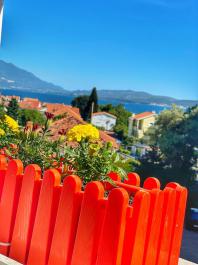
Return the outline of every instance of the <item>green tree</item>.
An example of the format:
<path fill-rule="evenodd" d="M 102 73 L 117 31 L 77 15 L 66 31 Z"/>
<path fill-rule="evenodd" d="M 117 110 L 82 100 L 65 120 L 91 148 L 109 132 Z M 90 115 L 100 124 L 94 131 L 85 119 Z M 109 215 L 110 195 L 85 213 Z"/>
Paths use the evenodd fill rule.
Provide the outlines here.
<path fill-rule="evenodd" d="M 79 96 L 73 99 L 71 103 L 73 107 L 77 107 L 80 109 L 80 113 L 83 119 L 87 121 L 90 120 L 92 111 L 95 112 L 99 111 L 98 110 L 98 101 L 97 90 L 94 86 L 90 95 L 91 96 L 83 95 Z"/>
<path fill-rule="evenodd" d="M 32 121 L 34 124 L 43 125 L 45 123 L 46 119 L 42 113 L 36 110 L 22 109 L 21 109 L 19 113 L 19 123 L 20 125 L 25 126 L 28 121 Z"/>
<path fill-rule="evenodd" d="M 97 112 L 98 110 L 98 99 L 97 90 L 95 86 L 92 90 L 91 94 L 90 95 L 88 105 L 89 103 L 92 110 L 92 103 L 93 105 L 93 112 Z"/>
<path fill-rule="evenodd" d="M 89 96 L 85 95 L 81 95 L 83 96 L 79 96 L 73 99 L 71 103 L 73 107 L 75 107 L 79 108 L 80 112 L 81 115 L 83 119 L 85 119 L 87 115 L 85 112 L 85 110 L 87 106 L 89 100 Z"/>
<path fill-rule="evenodd" d="M 110 113 L 116 116 L 117 117 L 116 126 L 115 125 L 114 130 L 121 141 L 122 140 L 126 137 L 127 137 L 128 131 L 128 120 L 132 113 L 126 110 L 124 106 L 121 104 L 114 106 L 112 104 L 109 104 L 105 105 L 101 105 L 100 108 L 101 111 L 105 111 Z"/>
<path fill-rule="evenodd" d="M 85 109 L 85 120 L 90 120 L 92 111 L 95 112 L 99 111 L 98 110 L 98 99 L 97 90 L 95 86 L 92 90 L 91 95 L 90 93 L 89 99 L 87 105 Z"/>
<path fill-rule="evenodd" d="M 19 110 L 19 105 L 16 99 L 14 98 L 12 99 L 11 99 L 8 105 L 7 110 L 7 114 L 11 117 L 16 120 L 18 120 Z"/>
<path fill-rule="evenodd" d="M 159 116 L 156 123 L 154 133 L 150 135 L 153 146 L 152 147 L 152 151 L 147 154 L 148 155 L 141 160 L 142 164 L 140 168 L 140 173 L 144 175 L 147 174 L 152 175 L 158 177 L 165 183 L 169 181 L 177 181 L 183 185 L 188 186 L 192 183 L 196 175 L 195 169 L 198 157 L 197 151 L 198 149 L 198 106 L 189 109 L 185 112 L 178 108 L 174 106 L 171 110 L 162 112 Z"/>

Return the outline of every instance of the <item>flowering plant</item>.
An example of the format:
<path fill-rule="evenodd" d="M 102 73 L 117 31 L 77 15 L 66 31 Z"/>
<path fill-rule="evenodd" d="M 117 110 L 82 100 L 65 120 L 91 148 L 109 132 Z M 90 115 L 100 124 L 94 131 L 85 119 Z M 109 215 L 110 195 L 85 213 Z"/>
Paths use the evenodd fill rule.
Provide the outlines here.
<path fill-rule="evenodd" d="M 46 114 L 46 122 L 44 126 L 40 127 L 36 124 L 31 123 L 23 129 L 19 130 L 19 127 L 16 121 L 10 117 L 6 115 L 2 115 L 0 119 L 0 144 L 1 154 L 3 154 L 9 158 L 20 159 L 26 167 L 29 164 L 37 164 L 44 170 L 54 166 L 54 162 L 58 160 L 60 150 L 60 146 L 58 141 L 51 141 L 47 138 L 50 134 L 49 123 L 52 117 Z"/>
<path fill-rule="evenodd" d="M 49 168 L 54 167 L 58 169 L 62 175 L 63 178 L 74 173 L 82 179 L 84 184 L 91 181 L 97 180 L 107 182 L 105 181 L 113 182 L 109 177 L 109 172 L 117 172 L 123 179 L 126 178 L 126 172 L 132 170 L 133 163 L 134 161 L 123 159 L 113 147 L 111 143 L 104 143 L 100 141 L 100 137 L 98 129 L 89 124 L 75 126 L 67 132 L 64 130 L 59 131 L 60 138 L 54 142 L 51 139 L 50 122 L 51 124 L 53 117 L 50 113 L 45 113 L 46 119 L 44 126 L 38 126 L 37 124 L 29 123 L 24 129 L 20 129 L 16 121 L 5 114 L 0 115 L 0 152 L 10 158 L 20 159 L 26 167 L 29 164 L 38 164 L 43 171 Z"/>
<path fill-rule="evenodd" d="M 99 132 L 96 128 L 91 125 L 77 125 L 67 132 L 67 139 L 76 143 L 75 149 L 71 146 L 67 146 L 64 150 L 64 154 L 63 163 L 65 167 L 64 177 L 71 173 L 72 168 L 72 173 L 77 175 L 82 178 L 84 185 L 88 182 L 96 180 L 103 181 L 107 181 L 112 182 L 109 177 L 109 173 L 113 171 L 118 173 L 122 178 L 122 179 L 126 178 L 127 171 L 131 170 L 132 165 L 130 160 L 121 158 L 117 151 L 113 148 L 111 143 L 102 143 L 99 139 Z M 69 173 L 67 170 L 69 167 Z"/>
<path fill-rule="evenodd" d="M 84 140 L 93 141 L 98 140 L 99 138 L 99 132 L 95 127 L 90 124 L 86 124 L 88 125 L 77 125 L 73 127 L 73 128 L 68 131 L 67 136 L 68 141 L 75 142 L 80 142 Z"/>
<path fill-rule="evenodd" d="M 19 126 L 17 122 L 12 118 L 9 116 L 5 114 L 6 115 L 1 115 L 0 120 L 0 135 L 5 135 L 6 133 L 6 131 L 14 132 L 18 132 L 19 130 Z"/>
<path fill-rule="evenodd" d="M 9 147 L 10 145 L 10 143 L 14 143 L 15 142 L 15 138 L 17 134 L 19 131 L 19 126 L 17 122 L 12 118 L 4 113 L 0 113 L 0 148 L 4 148 L 5 149 Z"/>

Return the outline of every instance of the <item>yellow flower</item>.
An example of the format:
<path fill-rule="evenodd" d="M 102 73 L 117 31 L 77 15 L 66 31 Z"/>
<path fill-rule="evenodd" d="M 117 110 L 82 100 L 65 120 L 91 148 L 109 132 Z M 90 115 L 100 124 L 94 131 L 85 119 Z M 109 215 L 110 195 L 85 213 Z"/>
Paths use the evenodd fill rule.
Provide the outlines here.
<path fill-rule="evenodd" d="M 7 115 L 5 115 L 5 121 L 10 129 L 15 132 L 18 132 L 19 128 L 19 125 L 18 124 L 14 119 Z"/>
<path fill-rule="evenodd" d="M 4 130 L 0 128 L 0 136 L 1 136 L 5 135 L 5 131 Z"/>
<path fill-rule="evenodd" d="M 97 129 L 93 126 L 90 124 L 86 124 L 88 125 L 77 125 L 73 127 L 73 128 L 68 131 L 67 136 L 67 140 L 69 141 L 73 141 L 80 142 L 84 139 L 87 139 L 91 141 L 94 141 L 99 139 L 99 133 L 98 129 Z"/>

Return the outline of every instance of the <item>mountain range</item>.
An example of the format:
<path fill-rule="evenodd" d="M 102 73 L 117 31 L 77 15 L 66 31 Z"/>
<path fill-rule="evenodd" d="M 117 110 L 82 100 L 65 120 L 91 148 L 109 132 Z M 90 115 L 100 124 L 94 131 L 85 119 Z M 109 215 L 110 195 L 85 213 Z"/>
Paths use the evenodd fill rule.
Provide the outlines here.
<path fill-rule="evenodd" d="M 87 90 L 76 90 L 70 91 L 66 90 L 62 87 L 42 80 L 36 76 L 32 73 L 22 69 L 18 67 L 11 63 L 0 60 L 0 89 L 7 90 L 15 90 L 46 94 L 62 95 L 67 96 L 77 96 L 91 93 Z M 166 96 L 153 95 L 142 91 L 126 90 L 98 90 L 98 95 L 100 99 L 110 100 L 108 101 L 115 100 L 121 102 L 127 102 L 147 104 L 167 105 L 176 104 L 184 106 L 192 106 L 198 104 L 198 100 L 181 100 Z"/>

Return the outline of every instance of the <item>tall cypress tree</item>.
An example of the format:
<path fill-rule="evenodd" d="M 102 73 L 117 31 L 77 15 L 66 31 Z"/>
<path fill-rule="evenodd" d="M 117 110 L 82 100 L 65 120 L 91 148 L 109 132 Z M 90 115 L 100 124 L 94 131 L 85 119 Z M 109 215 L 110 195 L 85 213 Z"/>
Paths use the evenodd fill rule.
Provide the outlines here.
<path fill-rule="evenodd" d="M 95 112 L 99 111 L 98 110 L 98 99 L 97 90 L 95 86 L 92 90 L 91 95 L 90 93 L 89 99 L 87 105 L 85 109 L 85 119 L 88 120 L 92 117 L 91 116 L 92 111 Z"/>
<path fill-rule="evenodd" d="M 11 117 L 16 120 L 18 119 L 19 111 L 19 105 L 16 99 L 14 97 L 9 103 L 7 109 L 7 114 Z"/>

